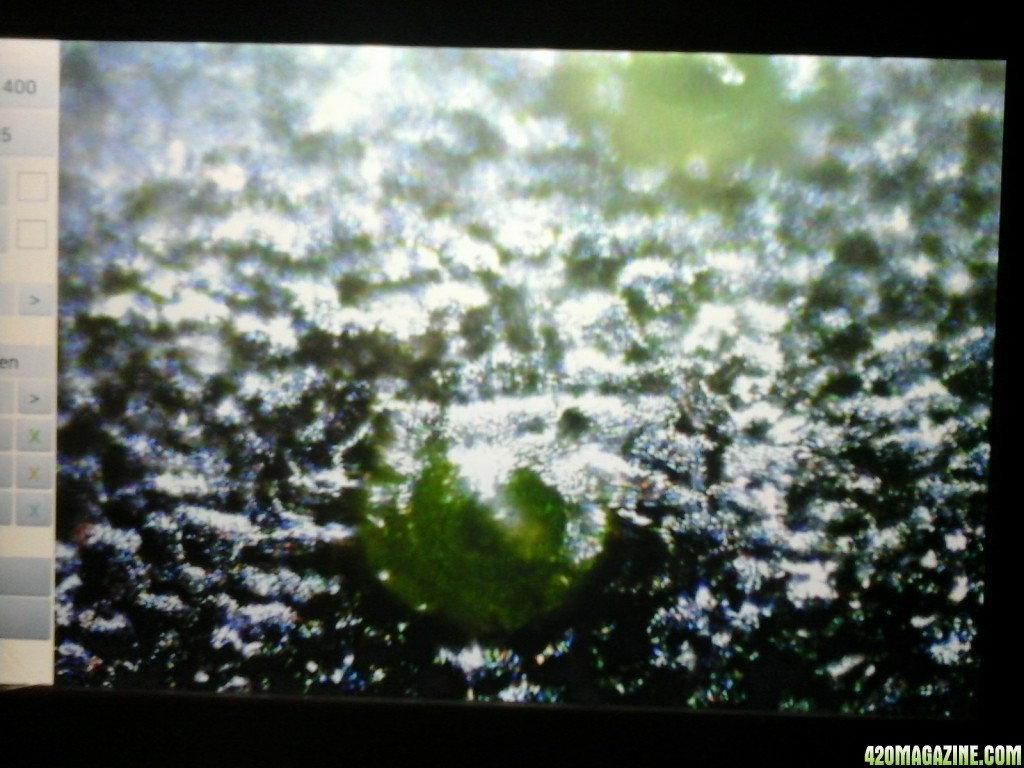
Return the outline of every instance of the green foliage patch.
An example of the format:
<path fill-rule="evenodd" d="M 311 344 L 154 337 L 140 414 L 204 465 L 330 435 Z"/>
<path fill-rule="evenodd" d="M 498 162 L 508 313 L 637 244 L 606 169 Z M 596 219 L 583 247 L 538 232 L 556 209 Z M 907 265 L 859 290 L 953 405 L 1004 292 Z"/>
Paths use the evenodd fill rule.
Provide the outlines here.
<path fill-rule="evenodd" d="M 574 563 L 566 544 L 566 529 L 570 516 L 580 513 L 531 469 L 517 468 L 497 490 L 495 498 L 485 501 L 470 489 L 448 457 L 446 441 L 435 437 L 422 449 L 422 465 L 414 481 L 407 506 L 375 509 L 361 528 L 367 559 L 392 591 L 413 608 L 442 615 L 478 635 L 513 630 L 557 607 L 565 599 L 577 578 L 588 566 Z"/>

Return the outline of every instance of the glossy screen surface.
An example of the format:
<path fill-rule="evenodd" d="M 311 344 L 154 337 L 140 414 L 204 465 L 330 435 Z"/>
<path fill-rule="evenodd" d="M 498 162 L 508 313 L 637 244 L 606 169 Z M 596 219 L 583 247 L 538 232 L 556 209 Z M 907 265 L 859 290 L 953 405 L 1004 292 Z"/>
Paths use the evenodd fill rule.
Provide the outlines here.
<path fill-rule="evenodd" d="M 1005 66 L 999 62 L 410 48 L 63 43 L 61 83 L 60 353 L 56 667 L 58 684 L 75 686 L 963 717 L 977 711 L 999 222 Z"/>

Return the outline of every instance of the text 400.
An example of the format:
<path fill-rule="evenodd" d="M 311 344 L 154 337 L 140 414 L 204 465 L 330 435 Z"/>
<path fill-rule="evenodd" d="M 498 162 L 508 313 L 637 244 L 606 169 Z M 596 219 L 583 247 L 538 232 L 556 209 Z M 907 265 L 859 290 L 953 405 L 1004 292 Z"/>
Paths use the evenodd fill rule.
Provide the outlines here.
<path fill-rule="evenodd" d="M 31 79 L 8 79 L 4 81 L 3 88 L 3 92 L 19 95 L 31 95 L 36 93 L 37 87 L 36 81 Z"/>

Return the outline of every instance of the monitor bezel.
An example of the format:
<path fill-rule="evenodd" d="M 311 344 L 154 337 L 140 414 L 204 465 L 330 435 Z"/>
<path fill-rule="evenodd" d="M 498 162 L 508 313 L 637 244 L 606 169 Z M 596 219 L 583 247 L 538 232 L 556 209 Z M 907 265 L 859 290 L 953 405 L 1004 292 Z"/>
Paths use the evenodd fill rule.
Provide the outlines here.
<path fill-rule="evenodd" d="M 483 757 L 492 748 L 548 762 L 589 752 L 610 759 L 672 753 L 683 759 L 782 755 L 800 760 L 842 756 L 861 761 L 869 744 L 976 744 L 1012 742 L 1014 713 L 1003 707 L 1001 691 L 1014 691 L 1021 674 L 1005 619 L 1012 614 L 1018 576 L 1013 548 L 1021 533 L 1019 519 L 1009 504 L 1010 438 L 1019 419 L 1008 381 L 1009 360 L 1019 340 L 1009 306 L 1018 268 L 1008 257 L 1016 241 L 1009 216 L 1015 175 L 1012 171 L 1013 67 L 1009 64 L 1000 245 L 990 505 L 986 547 L 986 600 L 980 637 L 983 657 L 982 706 L 979 720 L 930 721 L 882 718 L 529 706 L 132 692 L 32 688 L 0 693 L 0 712 L 22 737 L 65 757 L 105 748 L 117 757 L 163 763 L 198 754 L 203 761 L 337 755 L 368 757 Z M 263 4 L 182 2 L 135 1 L 100 6 L 71 16 L 42 2 L 10 10 L 0 28 L 2 36 L 67 39 L 263 42 L 651 50 L 1010 59 L 1007 22 L 991 2 L 972 7 L 972 15 L 897 12 L 821 4 L 797 9 L 757 3 L 671 3 L 661 0 L 626 3 L 530 3 L 493 7 L 484 4 L 388 2 L 341 7 L 317 0 Z"/>

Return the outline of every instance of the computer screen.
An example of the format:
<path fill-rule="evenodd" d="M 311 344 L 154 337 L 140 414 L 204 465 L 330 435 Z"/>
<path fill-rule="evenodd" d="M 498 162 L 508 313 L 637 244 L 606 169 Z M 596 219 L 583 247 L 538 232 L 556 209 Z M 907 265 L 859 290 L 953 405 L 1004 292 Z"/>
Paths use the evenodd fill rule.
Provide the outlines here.
<path fill-rule="evenodd" d="M 980 711 L 996 296 L 1002 173 L 1005 61 L 530 49 L 69 41 L 9 41 L 0 45 L 0 213 L 0 681 L 73 687 L 827 714 L 971 717 Z"/>

